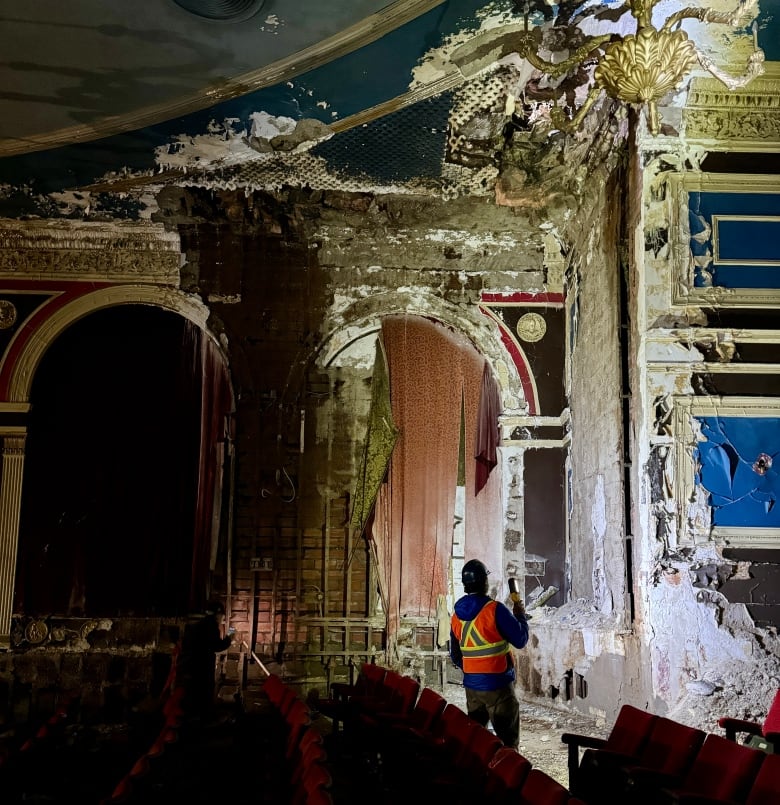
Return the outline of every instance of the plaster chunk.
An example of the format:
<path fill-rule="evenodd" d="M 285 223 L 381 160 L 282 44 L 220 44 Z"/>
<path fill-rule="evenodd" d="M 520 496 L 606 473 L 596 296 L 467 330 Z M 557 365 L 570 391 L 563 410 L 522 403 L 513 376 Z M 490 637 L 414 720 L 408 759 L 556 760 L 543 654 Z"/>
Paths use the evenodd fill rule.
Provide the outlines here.
<path fill-rule="evenodd" d="M 681 363 L 700 362 L 705 360 L 703 353 L 692 345 L 679 343 L 667 342 L 649 341 L 646 349 L 647 359 L 650 362 L 673 363 Z"/>

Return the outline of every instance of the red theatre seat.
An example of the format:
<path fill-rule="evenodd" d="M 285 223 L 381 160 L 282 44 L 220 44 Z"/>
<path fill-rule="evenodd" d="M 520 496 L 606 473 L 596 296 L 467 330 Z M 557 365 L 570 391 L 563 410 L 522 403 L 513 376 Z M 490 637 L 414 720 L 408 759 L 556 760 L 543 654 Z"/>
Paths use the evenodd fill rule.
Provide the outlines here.
<path fill-rule="evenodd" d="M 770 706 L 765 720 L 761 723 L 725 716 L 718 719 L 718 725 L 724 730 L 727 739 L 736 741 L 741 737 L 746 744 L 749 740 L 752 745 L 756 738 L 762 739 L 771 746 L 771 750 L 775 753 L 780 753 L 780 689 L 778 689 Z"/>
<path fill-rule="evenodd" d="M 621 708 L 607 738 L 571 733 L 563 733 L 560 740 L 568 746 L 569 789 L 574 792 L 581 788 L 580 778 L 587 774 L 586 768 L 602 753 L 619 753 L 623 759 L 636 758 L 644 746 L 657 716 L 625 703 Z M 581 750 L 585 750 L 581 756 Z"/>

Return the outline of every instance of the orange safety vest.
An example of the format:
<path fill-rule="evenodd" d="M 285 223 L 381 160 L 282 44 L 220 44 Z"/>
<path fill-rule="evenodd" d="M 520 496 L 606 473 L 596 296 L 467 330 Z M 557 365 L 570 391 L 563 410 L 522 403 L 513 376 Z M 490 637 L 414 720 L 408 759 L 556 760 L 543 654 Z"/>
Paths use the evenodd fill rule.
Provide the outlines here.
<path fill-rule="evenodd" d="M 496 601 L 489 601 L 472 621 L 463 621 L 453 613 L 451 624 L 453 633 L 458 640 L 462 652 L 464 673 L 503 673 L 508 669 L 507 656 L 511 650 L 510 644 L 497 630 L 495 614 Z"/>

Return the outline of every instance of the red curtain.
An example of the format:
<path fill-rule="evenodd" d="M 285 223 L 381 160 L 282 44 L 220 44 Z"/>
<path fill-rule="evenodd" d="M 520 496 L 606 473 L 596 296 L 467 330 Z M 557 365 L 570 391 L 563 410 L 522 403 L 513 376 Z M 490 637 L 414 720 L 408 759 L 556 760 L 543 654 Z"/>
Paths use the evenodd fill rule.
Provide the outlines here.
<path fill-rule="evenodd" d="M 194 324 L 187 322 L 184 333 L 184 349 L 192 358 L 191 370 L 194 384 L 200 387 L 200 447 L 199 456 L 190 595 L 190 606 L 193 611 L 201 610 L 207 601 L 209 572 L 213 568 L 221 521 L 220 508 L 225 440 L 228 438 L 229 416 L 232 410 L 232 396 L 226 367 L 222 356 L 213 341 Z"/>

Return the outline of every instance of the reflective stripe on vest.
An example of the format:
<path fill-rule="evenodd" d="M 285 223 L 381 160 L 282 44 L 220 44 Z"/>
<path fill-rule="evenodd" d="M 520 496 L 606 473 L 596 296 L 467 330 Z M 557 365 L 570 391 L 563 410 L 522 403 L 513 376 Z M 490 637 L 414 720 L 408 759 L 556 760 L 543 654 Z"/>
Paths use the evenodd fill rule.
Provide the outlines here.
<path fill-rule="evenodd" d="M 506 656 L 511 650 L 509 643 L 501 636 L 496 626 L 495 615 L 496 601 L 489 601 L 480 611 L 475 618 L 469 621 L 463 621 L 453 615 L 453 632 L 459 641 L 463 660 L 463 673 L 502 673 L 508 669 Z"/>

